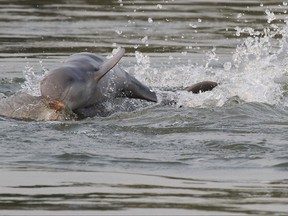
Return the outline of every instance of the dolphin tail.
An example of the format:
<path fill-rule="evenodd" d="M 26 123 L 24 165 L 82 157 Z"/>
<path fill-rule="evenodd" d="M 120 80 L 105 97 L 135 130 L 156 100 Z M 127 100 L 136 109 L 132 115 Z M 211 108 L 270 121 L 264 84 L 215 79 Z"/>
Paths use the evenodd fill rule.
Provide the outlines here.
<path fill-rule="evenodd" d="M 97 74 L 94 78 L 97 82 L 108 72 L 117 64 L 124 55 L 125 54 L 125 50 L 124 48 L 120 48 L 120 50 L 111 58 L 104 61 L 100 66 L 99 71 L 98 69 Z"/>
<path fill-rule="evenodd" d="M 150 89 L 135 78 L 127 74 L 130 77 L 127 77 L 129 81 L 127 83 L 125 87 L 126 88 L 122 90 L 122 96 L 125 96 L 130 98 L 143 99 L 148 101 L 157 102 L 157 98 L 156 93 L 150 90 Z"/>

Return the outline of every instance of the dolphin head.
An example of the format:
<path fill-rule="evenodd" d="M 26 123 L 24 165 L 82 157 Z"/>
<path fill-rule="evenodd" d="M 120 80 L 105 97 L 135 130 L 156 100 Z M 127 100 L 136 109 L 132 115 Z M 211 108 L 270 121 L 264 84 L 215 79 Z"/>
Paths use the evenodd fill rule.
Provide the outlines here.
<path fill-rule="evenodd" d="M 92 105 L 90 99 L 95 92 L 93 92 L 98 83 L 101 78 L 115 66 L 125 53 L 125 51 L 122 47 L 112 58 L 105 60 L 101 63 L 96 66 L 94 64 L 94 60 L 86 54 L 79 54 L 73 57 L 71 61 L 56 69 L 49 72 L 47 76 L 41 81 L 40 86 L 41 94 L 43 98 L 47 101 L 49 106 L 57 110 L 69 109 L 73 111 L 79 108 L 82 108 L 89 105 Z"/>
<path fill-rule="evenodd" d="M 72 110 L 80 106 L 85 102 L 85 89 L 87 88 L 84 81 L 80 80 L 75 71 L 71 68 L 63 66 L 50 72 L 40 83 L 40 89 L 42 97 L 47 101 L 49 106 L 59 111 L 64 109 L 68 109 Z"/>

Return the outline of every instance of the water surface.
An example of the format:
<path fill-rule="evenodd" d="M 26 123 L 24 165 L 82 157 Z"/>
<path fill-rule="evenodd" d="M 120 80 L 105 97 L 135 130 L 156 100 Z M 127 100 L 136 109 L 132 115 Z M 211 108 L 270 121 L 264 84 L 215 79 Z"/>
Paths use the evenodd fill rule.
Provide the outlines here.
<path fill-rule="evenodd" d="M 0 117 L 0 204 L 1 214 L 58 215 L 128 214 L 135 215 L 256 215 L 285 215 L 288 211 L 288 192 L 287 185 L 288 153 L 287 64 L 287 2 L 277 1 L 146 1 L 20 1 L 0 1 L 0 96 L 5 97 L 21 90 L 39 96 L 39 82 L 45 72 L 60 64 L 69 55 L 76 52 L 86 51 L 109 55 L 120 46 L 126 48 L 126 55 L 121 61 L 121 66 L 157 92 L 159 100 L 157 104 L 134 100 L 124 100 L 122 107 L 133 108 L 128 112 L 119 112 L 107 117 L 97 117 L 80 121 L 46 122 L 24 121 Z M 204 80 L 218 81 L 220 85 L 212 91 L 195 95 L 182 91 L 183 87 Z M 167 100 L 172 100 L 177 103 L 167 104 Z"/>

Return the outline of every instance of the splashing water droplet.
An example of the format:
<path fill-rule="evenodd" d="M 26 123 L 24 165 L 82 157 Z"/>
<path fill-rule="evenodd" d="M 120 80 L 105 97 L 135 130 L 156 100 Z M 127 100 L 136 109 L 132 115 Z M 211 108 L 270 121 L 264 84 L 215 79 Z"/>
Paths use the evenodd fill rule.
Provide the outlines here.
<path fill-rule="evenodd" d="M 267 16 L 267 22 L 270 23 L 274 20 L 276 19 L 276 17 L 274 13 L 269 11 L 268 9 L 266 10 L 265 11 L 265 12 Z"/>
<path fill-rule="evenodd" d="M 209 68 L 208 67 L 210 63 L 210 62 L 214 61 L 218 61 L 219 59 L 216 53 L 216 48 L 214 47 L 210 52 L 209 50 L 206 54 L 207 58 L 207 64 L 206 62 L 205 68 Z"/>
<path fill-rule="evenodd" d="M 115 32 L 119 35 L 121 35 L 123 32 L 120 30 L 115 30 Z"/>
<path fill-rule="evenodd" d="M 123 1 L 122 0 L 118 0 L 118 2 L 122 8 L 123 5 Z"/>
<path fill-rule="evenodd" d="M 240 14 L 237 14 L 237 19 L 240 19 L 241 18 L 243 14 L 242 13 L 238 13 Z"/>
<path fill-rule="evenodd" d="M 223 66 L 225 71 L 229 71 L 230 70 L 232 66 L 231 62 L 225 62 Z"/>
<path fill-rule="evenodd" d="M 148 36 L 146 36 L 140 40 L 142 41 L 140 42 L 145 43 L 145 47 L 146 46 L 150 45 L 148 43 Z"/>
<path fill-rule="evenodd" d="M 157 6 L 155 6 L 159 9 L 162 9 L 163 6 L 161 4 L 157 4 Z"/>
<path fill-rule="evenodd" d="M 45 73 L 46 74 L 48 72 L 44 67 L 41 60 L 39 61 L 42 71 L 42 73 L 36 73 L 33 66 L 29 66 L 28 62 L 23 71 L 23 74 L 25 78 L 25 82 L 21 85 L 22 91 L 23 91 L 34 96 L 39 96 L 41 95 L 40 90 L 40 82 L 43 78 Z"/>
<path fill-rule="evenodd" d="M 241 33 L 241 28 L 237 26 L 238 27 L 235 27 L 236 32 L 235 35 L 239 37 Z"/>
<path fill-rule="evenodd" d="M 193 28 L 197 28 L 197 25 L 196 25 L 192 23 L 190 23 L 189 26 Z"/>

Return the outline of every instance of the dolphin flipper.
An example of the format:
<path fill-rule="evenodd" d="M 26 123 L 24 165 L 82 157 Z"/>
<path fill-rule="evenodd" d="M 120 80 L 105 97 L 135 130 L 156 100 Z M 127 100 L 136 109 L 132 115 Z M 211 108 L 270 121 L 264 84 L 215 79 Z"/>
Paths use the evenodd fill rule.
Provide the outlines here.
<path fill-rule="evenodd" d="M 100 66 L 98 71 L 97 72 L 95 77 L 93 78 L 97 81 L 98 81 L 108 72 L 118 63 L 125 53 L 125 49 L 124 48 L 120 48 L 120 50 L 111 58 L 104 61 Z"/>

